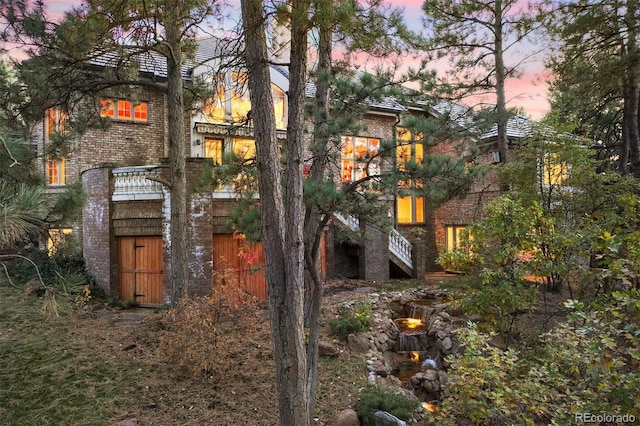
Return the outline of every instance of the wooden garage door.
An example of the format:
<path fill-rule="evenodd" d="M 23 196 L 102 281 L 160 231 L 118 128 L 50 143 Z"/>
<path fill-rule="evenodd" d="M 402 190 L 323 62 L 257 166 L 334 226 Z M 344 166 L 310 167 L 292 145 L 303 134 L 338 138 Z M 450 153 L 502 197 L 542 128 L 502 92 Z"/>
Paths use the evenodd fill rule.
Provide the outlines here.
<path fill-rule="evenodd" d="M 263 248 L 261 243 L 247 243 L 243 250 L 247 254 L 243 256 L 241 254 L 242 240 L 232 235 L 222 234 L 215 234 L 213 240 L 214 286 L 225 284 L 225 281 L 231 279 L 236 280 L 242 289 L 260 300 L 267 300 L 267 287 L 264 272 L 264 255 Z"/>
<path fill-rule="evenodd" d="M 135 300 L 141 306 L 160 306 L 164 304 L 163 293 L 162 237 L 120 237 L 119 242 L 120 266 L 120 299 L 125 300 Z"/>

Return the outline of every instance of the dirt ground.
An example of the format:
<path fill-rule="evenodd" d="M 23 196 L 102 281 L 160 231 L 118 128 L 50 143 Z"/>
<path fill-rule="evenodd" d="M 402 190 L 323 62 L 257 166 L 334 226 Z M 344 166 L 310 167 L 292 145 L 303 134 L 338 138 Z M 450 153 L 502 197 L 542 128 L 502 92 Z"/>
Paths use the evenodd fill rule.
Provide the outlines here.
<path fill-rule="evenodd" d="M 142 379 L 132 382 L 125 403 L 113 408 L 116 413 L 112 423 L 134 418 L 138 425 L 256 425 L 274 425 L 278 424 L 273 359 L 267 309 L 259 309 L 250 327 L 239 329 L 230 323 L 224 333 L 224 338 L 212 345 L 220 356 L 220 369 L 196 378 L 181 375 L 169 364 L 161 346 L 161 340 L 166 334 L 168 326 L 166 314 L 148 309 L 121 310 L 104 304 L 95 304 L 91 308 L 71 318 L 76 323 L 68 339 L 95 349 L 95 356 L 120 362 L 136 362 L 145 372 Z M 326 425 L 336 413 L 346 408 L 355 408 L 359 392 L 365 385 L 367 372 L 364 356 L 350 353 L 344 344 L 330 336 L 324 326 L 322 339 L 333 343 L 342 352 L 338 357 L 321 359 L 317 394 L 317 425 Z M 330 282 L 325 289 L 325 302 L 323 306 L 323 323 L 335 315 L 335 307 L 345 301 L 364 297 L 383 283 L 350 280 Z M 561 302 L 566 299 L 565 295 L 547 294 L 547 309 L 539 309 L 526 320 L 532 324 L 551 323 L 564 315 Z M 439 276 L 435 281 L 426 283 L 431 286 L 439 285 Z"/>

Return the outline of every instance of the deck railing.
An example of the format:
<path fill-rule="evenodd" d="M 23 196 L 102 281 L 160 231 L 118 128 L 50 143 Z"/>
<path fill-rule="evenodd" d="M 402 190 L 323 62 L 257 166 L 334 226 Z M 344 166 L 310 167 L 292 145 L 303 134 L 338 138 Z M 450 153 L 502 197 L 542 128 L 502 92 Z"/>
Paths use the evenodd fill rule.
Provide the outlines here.
<path fill-rule="evenodd" d="M 402 234 L 395 229 L 391 228 L 389 235 L 389 251 L 410 268 L 413 268 L 412 257 L 412 245 L 410 241 L 405 238 Z M 355 231 L 359 229 L 359 219 L 350 215 L 345 215 L 336 212 L 334 215 L 338 220 L 351 229 Z"/>
<path fill-rule="evenodd" d="M 158 180 L 160 176 L 160 169 L 156 166 L 135 166 L 131 167 L 124 167 L 113 169 L 112 173 L 115 179 L 114 192 L 112 196 L 112 201 L 148 200 L 162 199 L 162 192 L 163 184 Z"/>

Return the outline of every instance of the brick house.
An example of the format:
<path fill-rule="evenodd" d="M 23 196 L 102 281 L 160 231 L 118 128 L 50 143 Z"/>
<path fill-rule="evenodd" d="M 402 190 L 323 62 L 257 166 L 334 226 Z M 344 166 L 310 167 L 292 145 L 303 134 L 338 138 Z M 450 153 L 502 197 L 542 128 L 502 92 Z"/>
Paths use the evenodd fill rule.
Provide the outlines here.
<path fill-rule="evenodd" d="M 168 181 L 167 107 L 165 95 L 158 90 L 142 89 L 127 96 L 105 93 L 100 102 L 98 114 L 111 125 L 100 129 L 90 129 L 75 141 L 71 155 L 63 160 L 44 160 L 42 166 L 51 192 L 58 190 L 71 181 L 80 180 L 88 195 L 82 222 L 57 231 L 61 235 L 71 232 L 79 236 L 88 271 L 109 296 L 135 300 L 143 306 L 158 306 L 171 303 L 171 285 L 163 271 L 169 263 L 170 194 L 163 182 Z M 338 227 L 360 228 L 367 236 L 357 244 L 338 243 L 330 231 L 326 234 L 323 260 L 326 277 L 351 277 L 371 280 L 386 279 L 391 275 L 422 278 L 427 271 L 438 269 L 435 260 L 443 247 L 455 245 L 458 232 L 481 214 L 483 204 L 497 193 L 495 188 L 478 187 L 467 198 L 452 200 L 433 210 L 424 197 L 387 195 L 382 206 L 395 226 L 386 229 L 339 215 L 332 221 Z M 189 246 L 191 250 L 189 293 L 206 295 L 216 281 L 224 278 L 220 271 L 230 269 L 237 273 L 244 288 L 261 299 L 266 299 L 266 286 L 259 266 L 264 262 L 260 244 L 249 245 L 232 233 L 227 220 L 237 200 L 237 194 L 228 186 L 211 191 L 192 191 L 188 202 L 189 220 Z M 253 132 L 247 117 L 251 108 L 248 93 L 239 89 L 244 73 L 232 70 L 210 73 L 217 68 L 213 54 L 215 38 L 200 41 L 196 65 L 185 70 L 184 76 L 204 75 L 218 86 L 216 98 L 189 114 L 185 131 L 188 136 L 187 166 L 188 182 L 195 182 L 204 173 L 207 163 L 221 164 L 229 151 L 248 159 L 255 155 Z M 369 104 L 369 109 L 362 119 L 362 134 L 342 136 L 340 170 L 335 172 L 342 181 L 358 179 L 358 153 L 379 150 L 383 139 L 398 142 L 396 161 L 419 160 L 426 154 L 423 143 L 401 127 L 400 114 L 438 115 L 442 112 L 429 107 L 406 108 L 392 101 Z M 286 71 L 279 67 L 271 67 L 272 84 L 279 138 L 285 139 L 288 83 Z M 52 133 L 64 127 L 65 113 L 52 108 L 36 130 L 36 141 L 42 154 Z M 432 148 L 434 153 L 456 154 L 454 143 L 445 143 Z M 166 77 L 161 66 L 153 71 L 151 78 L 160 79 Z M 250 260 L 237 254 L 241 251 L 250 252 Z M 491 152 L 486 152 L 483 161 L 491 162 Z"/>

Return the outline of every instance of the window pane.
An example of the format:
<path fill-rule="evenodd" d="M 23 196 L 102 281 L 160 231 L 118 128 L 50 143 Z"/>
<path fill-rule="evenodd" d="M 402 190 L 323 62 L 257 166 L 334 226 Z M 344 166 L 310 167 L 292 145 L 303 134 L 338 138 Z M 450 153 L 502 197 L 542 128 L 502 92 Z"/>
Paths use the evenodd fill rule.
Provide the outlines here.
<path fill-rule="evenodd" d="M 117 102 L 117 118 L 122 119 L 131 119 L 131 101 L 119 100 Z"/>
<path fill-rule="evenodd" d="M 414 145 L 415 149 L 415 160 L 417 164 L 422 164 L 424 159 L 424 148 L 422 143 L 417 143 Z"/>
<path fill-rule="evenodd" d="M 100 112 L 100 116 L 103 117 L 114 118 L 115 108 L 113 100 L 109 99 L 102 99 L 100 102 L 101 108 Z"/>
<path fill-rule="evenodd" d="M 50 185 L 63 185 L 66 183 L 68 171 L 66 165 L 66 161 L 64 158 L 59 160 L 48 160 L 46 168 L 47 178 L 47 183 Z"/>
<path fill-rule="evenodd" d="M 232 75 L 232 95 L 231 99 L 232 117 L 233 121 L 239 121 L 246 120 L 248 112 L 251 110 L 251 105 L 247 81 L 247 75 L 244 73 L 234 72 Z"/>
<path fill-rule="evenodd" d="M 134 106 L 134 120 L 137 121 L 144 121 L 146 122 L 148 120 L 147 109 L 148 104 L 145 102 L 141 102 L 143 103 L 139 103 Z"/>
<path fill-rule="evenodd" d="M 355 158 L 361 158 L 365 157 L 368 151 L 367 144 L 367 139 L 365 138 L 355 138 Z"/>
<path fill-rule="evenodd" d="M 209 101 L 204 107 L 203 111 L 208 117 L 211 121 L 222 123 L 226 121 L 226 94 L 225 89 L 224 80 L 222 76 L 221 76 L 215 80 L 217 85 L 216 93 L 213 100 Z"/>
<path fill-rule="evenodd" d="M 255 161 L 256 154 L 255 147 L 255 141 L 250 139 L 234 139 L 233 144 L 233 151 L 235 154 L 248 161 Z"/>
<path fill-rule="evenodd" d="M 287 120 L 286 122 L 285 99 L 285 93 L 276 86 L 272 84 L 272 94 L 274 105 L 276 125 L 277 128 L 286 128 Z"/>
<path fill-rule="evenodd" d="M 409 223 L 413 222 L 412 211 L 412 202 L 411 204 L 412 197 L 408 196 L 409 197 L 399 197 L 397 200 L 397 223 Z"/>
<path fill-rule="evenodd" d="M 223 149 L 223 140 L 206 138 L 204 144 L 204 157 L 208 158 L 212 158 L 214 165 L 222 165 Z"/>
<path fill-rule="evenodd" d="M 417 223 L 423 223 L 425 222 L 424 215 L 424 197 L 415 197 L 415 212 L 416 216 L 415 221 Z"/>
<path fill-rule="evenodd" d="M 354 161 L 352 160 L 343 160 L 342 163 L 342 172 L 341 174 L 343 183 L 344 182 L 352 182 L 353 180 Z"/>

